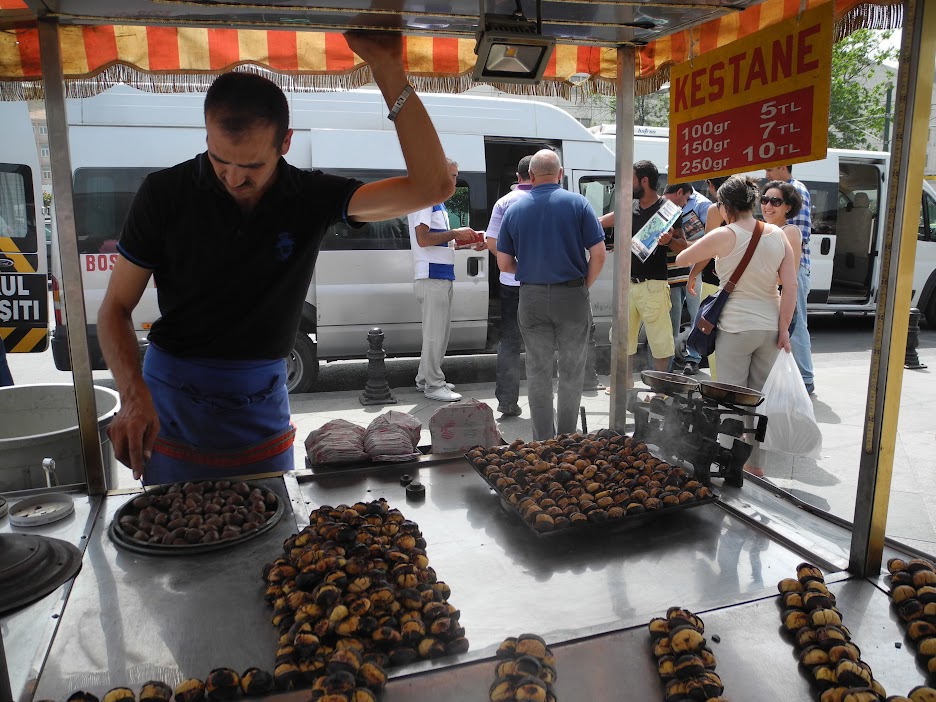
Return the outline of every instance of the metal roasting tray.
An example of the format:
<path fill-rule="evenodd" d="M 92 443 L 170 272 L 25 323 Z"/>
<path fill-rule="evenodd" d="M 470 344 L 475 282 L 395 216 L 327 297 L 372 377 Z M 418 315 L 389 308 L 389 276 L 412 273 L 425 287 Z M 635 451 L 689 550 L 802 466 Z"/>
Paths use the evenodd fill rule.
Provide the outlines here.
<path fill-rule="evenodd" d="M 115 514 L 108 528 L 108 536 L 118 547 L 143 555 L 172 556 L 201 554 L 228 548 L 238 545 L 270 530 L 279 522 L 285 511 L 284 499 L 277 494 L 277 505 L 273 516 L 260 526 L 235 539 L 220 540 L 212 543 L 200 544 L 173 545 L 145 543 L 132 538 L 119 528 L 119 521 L 121 517 L 139 512 L 132 504 L 132 500 L 127 501 Z M 158 496 L 167 492 L 169 485 L 149 489 L 145 492 L 150 496 Z M 259 488 L 265 495 L 274 491 L 255 482 L 245 481 L 250 488 Z"/>
<path fill-rule="evenodd" d="M 699 384 L 699 391 L 703 397 L 725 404 L 747 407 L 756 407 L 764 401 L 765 396 L 761 393 L 749 388 L 711 381 L 701 380 Z"/>
<path fill-rule="evenodd" d="M 646 512 L 640 514 L 616 518 L 610 518 L 602 522 L 590 522 L 579 525 L 574 525 L 547 532 L 539 532 L 522 516 L 517 508 L 509 503 L 498 488 L 488 480 L 479 467 L 474 465 L 471 458 L 465 453 L 465 458 L 472 468 L 497 495 L 503 510 L 515 516 L 532 534 L 541 539 L 554 539 L 558 537 L 611 531 L 629 525 L 634 525 L 657 519 L 663 516 L 718 502 L 720 497 L 713 492 L 713 497 L 707 499 Z"/>

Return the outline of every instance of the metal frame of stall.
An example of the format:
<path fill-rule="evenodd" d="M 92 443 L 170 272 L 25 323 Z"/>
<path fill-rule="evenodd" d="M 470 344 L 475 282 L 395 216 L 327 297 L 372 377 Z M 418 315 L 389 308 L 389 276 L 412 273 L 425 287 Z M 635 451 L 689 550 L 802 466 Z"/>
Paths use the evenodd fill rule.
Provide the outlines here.
<path fill-rule="evenodd" d="M 894 147 L 891 164 L 889 201 L 895 203 L 888 212 L 880 299 L 876 319 L 864 441 L 861 448 L 859 484 L 850 547 L 849 572 L 861 578 L 877 579 L 882 558 L 900 395 L 916 235 L 915 217 L 918 203 L 910 194 L 918 191 L 922 177 L 924 150 L 916 146 L 925 143 L 931 70 L 936 56 L 936 0 L 907 0 L 898 76 Z M 98 435 L 80 267 L 75 239 L 70 160 L 65 111 L 65 92 L 59 43 L 59 25 L 53 20 L 39 20 L 40 42 L 56 209 L 62 264 L 65 313 L 71 328 L 70 349 L 89 502 L 100 509 L 107 492 L 102 451 Z M 629 371 L 626 341 L 628 337 L 628 287 L 630 256 L 618 256 L 615 284 L 611 416 L 612 427 L 623 427 L 626 409 L 624 379 Z M 622 46 L 617 49 L 617 136 L 633 134 L 633 101 L 620 98 L 634 94 L 634 47 Z M 633 151 L 625 141 L 616 151 L 616 183 L 627 184 L 632 170 Z M 627 251 L 631 233 L 630 217 L 619 217 L 616 226 L 620 250 Z M 629 213 L 629 189 L 617 188 L 615 212 Z M 446 670 L 456 678 L 474 675 L 470 664 Z M 408 689 L 413 692 L 430 681 L 419 682 L 417 676 Z M 633 635 L 625 631 L 607 635 L 619 640 Z M 291 495 L 293 504 L 302 509 L 302 495 Z M 51 646 L 55 625 L 50 625 L 45 633 Z M 302 486 L 286 480 L 287 489 L 298 491 Z M 8 690 L 0 689 L 0 698 L 9 698 Z M 0 666 L 0 680 L 7 672 Z M 58 604 L 64 609 L 64 597 Z"/>
<path fill-rule="evenodd" d="M 901 390 L 916 237 L 916 201 L 910 194 L 920 189 L 925 149 L 914 147 L 927 141 L 929 68 L 936 52 L 936 0 L 907 0 L 898 74 L 893 154 L 889 179 L 889 203 L 878 307 L 872 353 L 872 365 L 861 454 L 850 571 L 867 576 L 879 571 L 884 540 Z M 63 75 L 57 21 L 40 19 L 40 43 L 56 211 L 62 264 L 65 317 L 72 332 L 69 343 L 75 386 L 80 433 L 89 494 L 96 495 L 106 492 L 104 464 L 98 434 L 80 267 L 74 235 L 75 229 Z M 627 400 L 623 382 L 630 370 L 627 353 L 629 285 L 630 259 L 626 256 L 616 256 L 612 370 L 611 427 L 624 427 Z M 617 49 L 617 91 L 616 139 L 634 132 L 633 100 L 621 99 L 634 94 L 635 47 L 623 45 Z M 633 145 L 625 142 L 616 149 L 616 183 L 627 183 L 633 166 Z M 628 250 L 632 232 L 630 217 L 617 217 L 615 223 L 621 251 Z M 629 212 L 629 189 L 617 187 L 615 212 Z"/>

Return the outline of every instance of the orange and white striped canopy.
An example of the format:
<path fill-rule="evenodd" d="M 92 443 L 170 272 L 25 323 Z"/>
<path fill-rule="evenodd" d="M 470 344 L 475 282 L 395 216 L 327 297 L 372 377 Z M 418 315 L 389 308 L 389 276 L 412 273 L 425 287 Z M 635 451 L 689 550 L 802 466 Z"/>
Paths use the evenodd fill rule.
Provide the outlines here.
<path fill-rule="evenodd" d="M 82 83 L 85 95 L 121 81 L 156 90 L 191 89 L 191 77 L 215 75 L 245 63 L 265 67 L 282 78 L 281 83 L 300 89 L 351 88 L 367 82 L 370 73 L 338 32 L 200 28 L 190 26 L 64 25 L 59 29 L 66 84 Z M 652 92 L 666 79 L 669 67 L 793 17 L 807 8 L 834 1 L 839 37 L 861 27 L 890 28 L 900 25 L 902 5 L 885 0 L 872 5 L 856 0 L 768 0 L 684 31 L 663 36 L 638 49 L 636 72 L 639 93 Z M 475 63 L 474 40 L 413 35 L 404 37 L 406 69 L 418 87 L 455 93 L 472 86 L 470 75 Z M 558 44 L 540 86 L 508 86 L 513 92 L 566 93 L 573 89 L 570 78 L 584 79 L 598 92 L 613 94 L 617 56 L 614 48 Z M 37 27 L 28 25 L 0 31 L 0 96 L 8 100 L 39 96 L 42 88 Z M 24 0 L 0 0 L 0 27 L 5 12 L 27 10 Z"/>

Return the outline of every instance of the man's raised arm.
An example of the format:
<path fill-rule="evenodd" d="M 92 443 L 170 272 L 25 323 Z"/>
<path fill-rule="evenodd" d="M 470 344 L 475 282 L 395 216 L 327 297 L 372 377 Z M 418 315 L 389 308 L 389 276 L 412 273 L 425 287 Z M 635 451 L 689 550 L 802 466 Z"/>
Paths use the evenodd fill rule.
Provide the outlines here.
<path fill-rule="evenodd" d="M 347 216 L 358 221 L 378 221 L 401 216 L 445 201 L 453 194 L 454 188 L 444 153 L 436 131 L 422 102 L 408 85 L 403 65 L 401 35 L 388 33 L 355 30 L 344 33 L 350 48 L 369 65 L 389 110 L 393 110 L 399 99 L 403 101 L 396 114 L 394 122 L 407 169 L 407 175 L 378 181 L 361 186 L 350 199 Z"/>

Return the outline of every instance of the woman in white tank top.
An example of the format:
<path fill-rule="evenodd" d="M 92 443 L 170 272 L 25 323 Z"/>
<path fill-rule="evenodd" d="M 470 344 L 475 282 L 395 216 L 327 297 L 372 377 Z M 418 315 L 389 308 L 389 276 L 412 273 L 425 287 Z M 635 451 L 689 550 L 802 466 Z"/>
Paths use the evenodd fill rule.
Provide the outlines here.
<path fill-rule="evenodd" d="M 715 353 L 718 366 L 719 382 L 761 391 L 780 349 L 790 352 L 789 326 L 794 312 L 797 285 L 794 254 L 786 237 L 780 228 L 766 223 L 759 242 L 735 289 L 731 293 L 718 321 L 718 333 Z M 677 256 L 676 265 L 689 265 L 715 258 L 717 273 L 724 287 L 742 259 L 751 240 L 756 221 L 752 212 L 760 192 L 754 180 L 748 177 L 732 176 L 719 188 L 716 203 L 727 225 L 713 230 L 692 244 Z M 763 453 L 755 442 L 744 470 L 755 475 L 763 475 Z M 778 290 L 778 278 L 782 286 L 782 295 Z"/>

